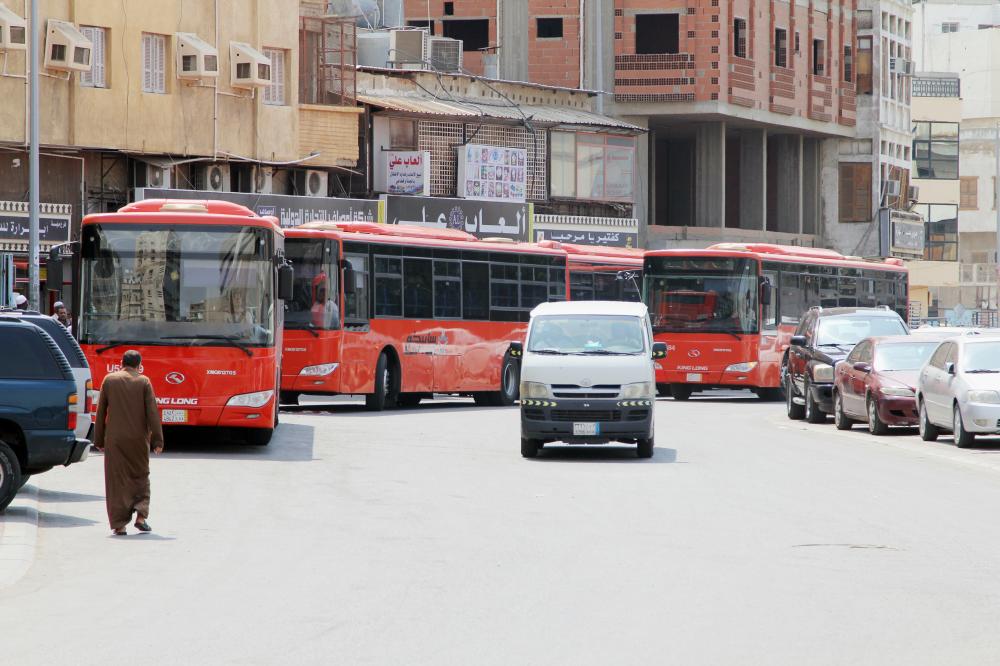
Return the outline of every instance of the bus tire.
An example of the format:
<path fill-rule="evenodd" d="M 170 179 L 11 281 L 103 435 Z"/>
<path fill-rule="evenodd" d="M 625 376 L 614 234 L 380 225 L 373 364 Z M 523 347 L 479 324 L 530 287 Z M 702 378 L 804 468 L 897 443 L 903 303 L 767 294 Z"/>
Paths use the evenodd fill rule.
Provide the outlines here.
<path fill-rule="evenodd" d="M 13 500 L 21 485 L 21 476 L 20 465 L 14 451 L 4 441 L 0 440 L 0 513 L 2 513 Z"/>
<path fill-rule="evenodd" d="M 492 399 L 493 406 L 511 406 L 519 399 L 519 367 L 517 361 L 508 355 L 505 355 L 502 363 L 500 380 L 501 382 L 500 391 L 494 393 Z"/>
<path fill-rule="evenodd" d="M 403 393 L 398 396 L 397 402 L 398 406 L 405 408 L 413 408 L 418 406 L 425 395 L 418 393 Z"/>
<path fill-rule="evenodd" d="M 300 395 L 300 393 L 292 391 L 280 391 L 279 398 L 280 404 L 297 405 Z"/>
<path fill-rule="evenodd" d="M 398 394 L 395 372 L 386 354 L 381 353 L 377 362 L 375 372 L 375 384 L 373 393 L 366 395 L 365 402 L 367 411 L 381 411 L 394 407 Z"/>
<path fill-rule="evenodd" d="M 668 384 L 656 383 L 657 396 L 662 397 L 668 397 L 670 394 L 670 387 Z"/>
<path fill-rule="evenodd" d="M 758 398 L 764 401 L 775 402 L 783 400 L 784 396 L 781 387 L 776 388 L 773 387 L 769 388 L 759 388 L 757 392 Z"/>
<path fill-rule="evenodd" d="M 248 428 L 244 435 L 246 443 L 253 446 L 264 446 L 268 445 L 272 438 L 274 430 L 273 428 Z"/>
<path fill-rule="evenodd" d="M 690 386 L 682 384 L 670 384 L 670 392 L 673 399 L 679 401 L 685 401 L 689 399 L 692 393 L 692 390 Z"/>
<path fill-rule="evenodd" d="M 539 440 L 526 438 L 521 437 L 521 456 L 527 458 L 535 458 L 538 454 L 540 448 L 541 448 Z"/>

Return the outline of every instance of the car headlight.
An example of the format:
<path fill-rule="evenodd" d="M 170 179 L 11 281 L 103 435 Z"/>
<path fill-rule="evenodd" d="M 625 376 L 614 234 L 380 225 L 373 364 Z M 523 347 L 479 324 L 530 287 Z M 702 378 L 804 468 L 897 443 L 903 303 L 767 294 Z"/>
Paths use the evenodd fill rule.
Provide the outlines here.
<path fill-rule="evenodd" d="M 730 365 L 725 369 L 725 372 L 734 372 L 743 373 L 750 372 L 759 364 L 755 361 L 748 362 L 744 362 Z"/>
<path fill-rule="evenodd" d="M 825 364 L 816 364 L 811 368 L 812 380 L 820 382 L 829 382 L 833 381 L 834 375 L 834 369 L 831 365 Z"/>
<path fill-rule="evenodd" d="M 548 385 L 543 383 L 527 381 L 522 381 L 520 384 L 520 396 L 523 398 L 550 398 Z"/>
<path fill-rule="evenodd" d="M 300 371 L 300 375 L 305 376 L 323 376 L 328 375 L 335 371 L 339 364 L 337 363 L 329 363 L 320 365 L 306 366 Z"/>
<path fill-rule="evenodd" d="M 621 398 L 626 399 L 649 398 L 653 393 L 653 392 L 650 382 L 641 382 L 623 385 L 621 392 Z"/>
<path fill-rule="evenodd" d="M 227 407 L 241 407 L 260 408 L 273 398 L 274 390 L 266 390 L 252 393 L 237 395 L 229 399 L 227 403 Z"/>
<path fill-rule="evenodd" d="M 883 387 L 880 392 L 885 396 L 906 397 L 914 397 L 915 393 L 912 389 L 904 387 Z"/>
<path fill-rule="evenodd" d="M 994 404 L 1000 404 L 1000 393 L 992 390 L 976 390 L 967 392 L 967 402 Z"/>

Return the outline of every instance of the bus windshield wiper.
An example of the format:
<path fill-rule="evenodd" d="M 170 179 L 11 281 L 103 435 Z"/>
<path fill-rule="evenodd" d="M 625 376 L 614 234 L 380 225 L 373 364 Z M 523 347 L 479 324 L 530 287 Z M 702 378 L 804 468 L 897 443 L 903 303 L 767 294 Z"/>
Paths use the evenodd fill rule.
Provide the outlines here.
<path fill-rule="evenodd" d="M 566 355 L 569 353 L 555 349 L 547 348 L 543 348 L 541 349 L 528 349 L 532 353 L 540 354 L 561 355 Z"/>
<path fill-rule="evenodd" d="M 164 340 L 222 340 L 230 343 L 230 346 L 237 348 L 244 352 L 248 357 L 252 357 L 253 353 L 247 345 L 239 341 L 238 337 L 223 335 L 204 334 L 202 335 L 176 336 L 164 336 L 159 339 Z"/>

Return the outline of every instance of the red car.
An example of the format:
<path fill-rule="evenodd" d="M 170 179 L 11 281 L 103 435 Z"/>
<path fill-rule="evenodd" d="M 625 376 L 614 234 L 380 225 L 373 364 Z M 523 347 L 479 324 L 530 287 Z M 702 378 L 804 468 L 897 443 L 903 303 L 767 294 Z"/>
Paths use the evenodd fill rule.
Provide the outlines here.
<path fill-rule="evenodd" d="M 873 435 L 886 435 L 890 426 L 916 426 L 919 420 L 915 396 L 915 390 L 920 370 L 943 338 L 955 335 L 917 332 L 912 335 L 867 338 L 859 342 L 845 359 L 836 364 L 834 372 L 834 419 L 837 429 L 849 430 L 855 422 L 867 422 L 869 430 Z"/>

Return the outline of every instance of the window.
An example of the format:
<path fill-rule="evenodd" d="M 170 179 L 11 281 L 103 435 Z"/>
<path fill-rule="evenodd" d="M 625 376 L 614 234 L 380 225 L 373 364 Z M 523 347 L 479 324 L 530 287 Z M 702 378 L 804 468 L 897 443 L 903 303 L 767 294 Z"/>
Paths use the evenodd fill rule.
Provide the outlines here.
<path fill-rule="evenodd" d="M 433 265 L 434 281 L 433 291 L 434 309 L 434 319 L 451 319 L 462 318 L 462 264 L 458 261 L 449 261 L 435 260 Z"/>
<path fill-rule="evenodd" d="M 106 67 L 106 43 L 107 29 L 98 27 L 80 26 L 81 33 L 91 41 L 93 48 L 90 71 L 81 73 L 80 78 L 80 85 L 84 87 L 107 88 Z"/>
<path fill-rule="evenodd" d="M 376 317 L 403 317 L 402 294 L 402 260 L 397 257 L 387 257 L 375 256 L 374 261 L 374 288 L 375 304 L 374 313 Z"/>
<path fill-rule="evenodd" d="M 775 28 L 774 47 L 775 51 L 774 55 L 775 59 L 775 65 L 779 67 L 788 67 L 787 52 L 787 31 L 783 28 Z"/>
<path fill-rule="evenodd" d="M 856 79 L 857 94 L 866 94 L 871 95 L 873 90 L 872 65 L 872 39 L 869 37 L 860 37 L 858 40 L 858 59 L 857 66 Z"/>
<path fill-rule="evenodd" d="M 489 320 L 490 268 L 489 263 L 465 261 L 462 267 L 462 284 L 463 318 L 469 320 Z"/>
<path fill-rule="evenodd" d="M 733 52 L 736 57 L 747 58 L 747 23 L 746 19 L 740 18 L 735 18 L 733 24 Z"/>
<path fill-rule="evenodd" d="M 957 179 L 959 175 L 959 123 L 947 123 L 914 121 L 913 161 L 917 167 L 917 178 L 938 179 Z"/>
<path fill-rule="evenodd" d="M 443 36 L 463 41 L 463 51 L 467 52 L 483 50 L 489 48 L 489 19 L 477 19 L 475 20 L 448 20 L 442 21 L 443 31 Z"/>
<path fill-rule="evenodd" d="M 454 15 L 454 1 L 448 1 L 444 2 L 443 11 L 444 15 Z"/>
<path fill-rule="evenodd" d="M 800 37 L 799 32 L 795 32 L 794 37 L 794 50 L 795 54 L 800 54 Z"/>
<path fill-rule="evenodd" d="M 552 196 L 592 200 L 632 202 L 634 198 L 635 137 L 588 133 L 551 132 L 550 183 Z"/>
<path fill-rule="evenodd" d="M 955 33 L 959 31 L 959 22 L 943 22 L 941 25 L 941 33 Z"/>
<path fill-rule="evenodd" d="M 60 62 L 65 62 L 66 58 L 66 45 L 62 44 L 52 44 L 50 60 Z"/>
<path fill-rule="evenodd" d="M 918 204 L 912 209 L 925 217 L 925 242 L 924 259 L 936 261 L 958 261 L 958 233 L 957 226 L 958 207 L 952 204 Z"/>
<path fill-rule="evenodd" d="M 856 11 L 857 30 L 869 30 L 873 28 L 873 17 L 872 10 L 859 10 Z"/>
<path fill-rule="evenodd" d="M 974 210 L 978 209 L 977 193 L 978 187 L 978 176 L 962 176 L 960 179 L 960 205 L 959 210 Z"/>
<path fill-rule="evenodd" d="M 7 379 L 63 379 L 63 373 L 48 346 L 40 335 L 28 326 L 22 327 L 10 327 L 0 331 L 0 348 L 4 349 L 4 363 L 0 365 L 0 377 Z"/>
<path fill-rule="evenodd" d="M 283 106 L 287 104 L 286 99 L 285 71 L 286 51 L 281 49 L 276 49 L 264 48 L 263 53 L 271 60 L 271 84 L 264 88 L 263 104 Z"/>
<path fill-rule="evenodd" d="M 817 76 L 825 76 L 825 44 L 824 40 L 818 39 L 813 39 L 813 74 Z"/>
<path fill-rule="evenodd" d="M 636 43 L 635 50 L 636 54 L 674 54 L 679 53 L 679 15 L 675 13 L 668 14 L 636 14 L 635 19 L 635 35 Z"/>
<path fill-rule="evenodd" d="M 843 80 L 848 83 L 853 82 L 853 55 L 851 46 L 845 44 L 844 48 L 843 59 Z"/>
<path fill-rule="evenodd" d="M 391 118 L 389 121 L 390 145 L 391 149 L 396 150 L 417 150 L 417 138 L 416 125 L 415 121 L 405 119 Z"/>
<path fill-rule="evenodd" d="M 840 163 L 839 168 L 839 222 L 869 222 L 872 218 L 872 163 Z"/>
<path fill-rule="evenodd" d="M 347 263 L 344 275 L 345 303 L 344 313 L 346 322 L 367 322 L 369 318 L 368 273 L 368 260 L 366 256 L 346 254 L 345 259 Z"/>
<path fill-rule="evenodd" d="M 559 17 L 553 18 L 536 18 L 536 26 L 537 38 L 542 39 L 563 38 L 563 18 Z"/>
<path fill-rule="evenodd" d="M 407 20 L 407 26 L 411 27 L 422 28 L 428 31 L 428 35 L 435 36 L 435 26 L 433 20 L 422 19 L 422 20 Z"/>
<path fill-rule="evenodd" d="M 430 319 L 433 315 L 433 295 L 434 281 L 432 271 L 432 260 L 426 259 L 405 258 L 404 262 L 404 291 L 403 295 L 404 311 L 404 317 L 414 319 Z"/>
<path fill-rule="evenodd" d="M 546 302 L 548 295 L 548 268 L 544 266 L 520 266 L 521 281 L 520 290 L 520 308 L 533 308 L 539 304 Z"/>
<path fill-rule="evenodd" d="M 166 94 L 166 36 L 157 34 L 142 33 L 143 92 L 162 94 Z"/>
<path fill-rule="evenodd" d="M 492 263 L 490 267 L 490 303 L 491 309 L 519 309 L 519 293 L 518 266 L 514 264 L 504 264 Z"/>

